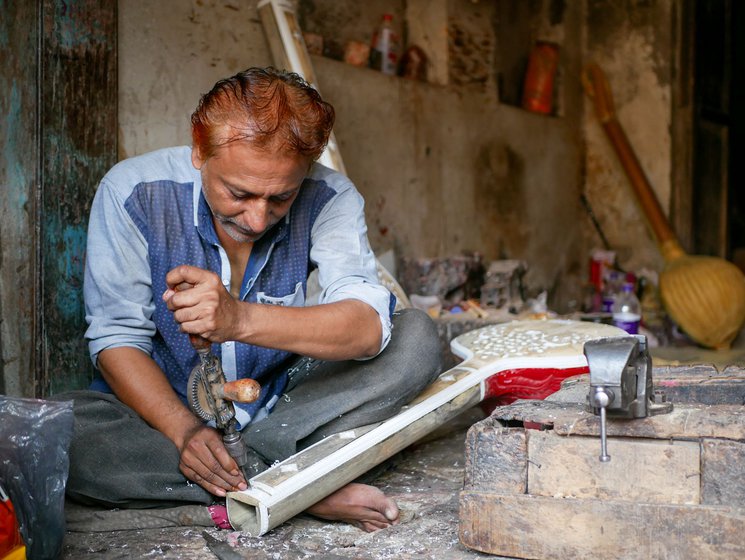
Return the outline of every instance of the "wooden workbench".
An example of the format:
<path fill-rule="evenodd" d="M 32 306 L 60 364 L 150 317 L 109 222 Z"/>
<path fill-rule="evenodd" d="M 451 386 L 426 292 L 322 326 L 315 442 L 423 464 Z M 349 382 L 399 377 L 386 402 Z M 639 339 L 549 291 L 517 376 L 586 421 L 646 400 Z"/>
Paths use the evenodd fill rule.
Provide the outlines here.
<path fill-rule="evenodd" d="M 731 366 L 720 372 L 714 366 L 665 367 L 654 370 L 655 387 L 666 388 L 674 405 L 673 413 L 634 420 L 608 420 L 610 462 L 600 463 L 599 419 L 585 410 L 583 400 L 588 390 L 587 376 L 567 381 L 564 388 L 547 401 L 521 401 L 496 409 L 490 417 L 472 427 L 467 434 L 465 487 L 460 496 L 460 539 L 464 545 L 482 552 L 520 558 L 608 558 L 745 559 L 745 369 Z"/>

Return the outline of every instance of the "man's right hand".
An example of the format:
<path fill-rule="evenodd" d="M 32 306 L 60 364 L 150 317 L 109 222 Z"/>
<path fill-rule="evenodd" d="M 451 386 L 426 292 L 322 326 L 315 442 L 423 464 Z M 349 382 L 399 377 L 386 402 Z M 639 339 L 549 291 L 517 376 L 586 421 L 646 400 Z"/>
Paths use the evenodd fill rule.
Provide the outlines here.
<path fill-rule="evenodd" d="M 192 430 L 184 439 L 180 449 L 181 454 L 179 467 L 182 473 L 190 480 L 198 484 L 213 495 L 224 497 L 227 491 L 238 491 L 247 489 L 246 482 L 233 458 L 228 453 L 217 430 L 205 425 L 201 425 Z"/>
<path fill-rule="evenodd" d="M 243 490 L 247 488 L 247 484 L 234 460 L 228 453 L 217 430 L 207 426 L 189 410 L 176 394 L 160 368 L 151 357 L 138 349 L 130 347 L 114 347 L 100 352 L 98 359 L 98 366 L 104 378 L 120 400 L 138 413 L 148 424 L 162 433 L 173 442 L 180 454 L 180 470 L 187 477 L 214 495 L 225 496 L 227 491 Z"/>

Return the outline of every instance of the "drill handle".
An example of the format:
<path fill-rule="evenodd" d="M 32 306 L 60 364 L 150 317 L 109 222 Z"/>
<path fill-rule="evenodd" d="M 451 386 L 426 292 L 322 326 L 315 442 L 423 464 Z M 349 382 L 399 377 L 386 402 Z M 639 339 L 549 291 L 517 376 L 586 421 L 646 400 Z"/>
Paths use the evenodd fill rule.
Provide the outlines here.
<path fill-rule="evenodd" d="M 221 384 L 215 387 L 215 393 L 218 398 L 241 403 L 250 403 L 256 401 L 260 395 L 260 387 L 259 383 L 252 379 L 247 378 Z"/>

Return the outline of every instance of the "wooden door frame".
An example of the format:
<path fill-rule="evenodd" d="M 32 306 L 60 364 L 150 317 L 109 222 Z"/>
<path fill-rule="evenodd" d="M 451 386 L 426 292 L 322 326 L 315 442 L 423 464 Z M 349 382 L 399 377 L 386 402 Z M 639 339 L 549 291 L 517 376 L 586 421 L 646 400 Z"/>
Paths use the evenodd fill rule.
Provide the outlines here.
<path fill-rule="evenodd" d="M 84 337 L 86 327 L 82 293 L 88 211 L 98 182 L 117 158 L 117 107 L 116 0 L 73 0 L 66 2 L 36 0 L 32 2 L 11 2 L 0 25 L 0 31 L 9 41 L 9 55 L 0 58 L 0 104 L 4 120 L 0 138 L 0 190 L 2 217 L 0 232 L 0 391 L 13 396 L 42 397 L 69 389 L 86 387 L 93 372 Z"/>
<path fill-rule="evenodd" d="M 671 117 L 671 130 L 672 144 L 670 221 L 683 248 L 689 252 L 693 251 L 693 180 L 694 128 L 693 123 L 695 106 L 694 99 L 694 48 L 695 26 L 695 0 L 682 0 L 672 3 L 673 33 L 673 50 L 675 57 L 673 68 Z"/>

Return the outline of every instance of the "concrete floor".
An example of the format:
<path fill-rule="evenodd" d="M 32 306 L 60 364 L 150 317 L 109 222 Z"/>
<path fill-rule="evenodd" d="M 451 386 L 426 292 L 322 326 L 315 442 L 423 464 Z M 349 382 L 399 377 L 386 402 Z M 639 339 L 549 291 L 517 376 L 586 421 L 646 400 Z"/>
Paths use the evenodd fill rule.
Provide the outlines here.
<path fill-rule="evenodd" d="M 262 537 L 250 537 L 238 532 L 190 527 L 97 533 L 66 533 L 62 558 L 72 560 L 156 558 L 179 560 L 215 558 L 226 559 L 300 559 L 317 557 L 327 559 L 412 559 L 463 560 L 495 557 L 473 551 L 460 544 L 458 537 L 458 497 L 463 484 L 465 434 L 469 426 L 483 418 L 483 414 L 478 407 L 466 412 L 419 443 L 409 447 L 396 457 L 393 466 L 375 480 L 374 484 L 396 499 L 402 514 L 401 524 L 375 533 L 367 533 L 346 524 L 326 522 L 304 515 L 293 519 Z M 204 531 L 213 537 L 230 545 L 233 556 L 216 556 L 208 549 Z"/>

